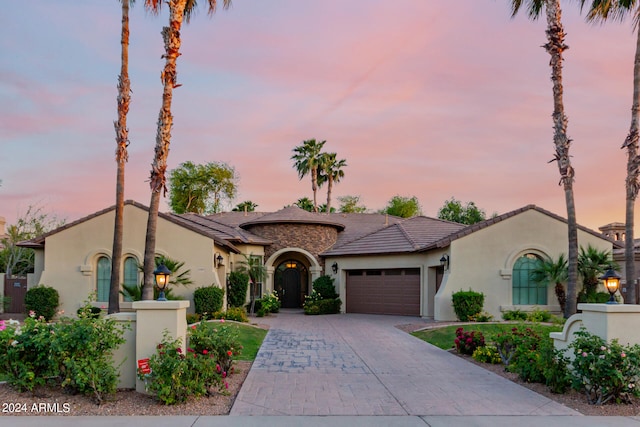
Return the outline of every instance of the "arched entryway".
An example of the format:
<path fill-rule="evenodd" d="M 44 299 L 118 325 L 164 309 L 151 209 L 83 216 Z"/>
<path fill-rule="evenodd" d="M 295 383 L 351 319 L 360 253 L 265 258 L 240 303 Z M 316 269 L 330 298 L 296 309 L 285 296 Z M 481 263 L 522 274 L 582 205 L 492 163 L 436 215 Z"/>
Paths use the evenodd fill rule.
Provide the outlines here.
<path fill-rule="evenodd" d="M 274 280 L 274 290 L 280 299 L 282 308 L 300 308 L 304 303 L 304 298 L 308 292 L 308 269 L 301 261 L 294 259 L 288 259 L 279 263 L 275 269 Z"/>

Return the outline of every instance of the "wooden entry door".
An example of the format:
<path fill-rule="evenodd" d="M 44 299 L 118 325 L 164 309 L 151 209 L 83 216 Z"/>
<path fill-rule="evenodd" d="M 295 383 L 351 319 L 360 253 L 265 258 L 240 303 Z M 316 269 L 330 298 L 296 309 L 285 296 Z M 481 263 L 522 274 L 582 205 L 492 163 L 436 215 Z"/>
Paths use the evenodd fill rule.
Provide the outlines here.
<path fill-rule="evenodd" d="M 6 311 L 9 313 L 24 313 L 25 309 L 24 304 L 24 300 L 27 290 L 27 278 L 11 278 L 5 277 L 4 286 L 4 295 L 11 300 Z"/>
<path fill-rule="evenodd" d="M 300 307 L 299 294 L 300 296 L 300 272 L 294 268 L 289 268 L 283 271 L 283 287 L 282 291 L 283 295 L 281 300 L 282 308 L 296 308 Z"/>

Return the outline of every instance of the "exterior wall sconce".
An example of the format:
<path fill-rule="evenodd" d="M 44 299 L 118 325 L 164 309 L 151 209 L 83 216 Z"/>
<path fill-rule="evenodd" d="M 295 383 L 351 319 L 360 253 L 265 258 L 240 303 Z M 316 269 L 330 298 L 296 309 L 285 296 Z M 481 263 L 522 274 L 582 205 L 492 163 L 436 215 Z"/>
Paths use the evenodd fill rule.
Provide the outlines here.
<path fill-rule="evenodd" d="M 617 304 L 614 294 L 618 291 L 620 283 L 621 276 L 616 273 L 610 265 L 609 269 L 598 279 L 603 280 L 605 287 L 610 294 L 610 298 L 607 304 Z"/>
<path fill-rule="evenodd" d="M 160 292 L 157 301 L 167 301 L 164 291 L 169 282 L 171 272 L 164 264 L 160 264 L 153 273 L 155 277 L 156 284 Z"/>
<path fill-rule="evenodd" d="M 220 253 L 216 253 L 214 257 L 215 265 L 216 268 L 220 268 L 220 267 L 224 266 L 224 259 L 221 255 Z"/>
<path fill-rule="evenodd" d="M 449 268 L 450 256 L 445 254 L 445 255 L 442 256 L 439 261 L 441 266 L 446 270 L 450 269 Z"/>
<path fill-rule="evenodd" d="M 334 274 L 337 274 L 338 270 L 338 266 L 337 262 L 334 262 L 331 267 Z"/>

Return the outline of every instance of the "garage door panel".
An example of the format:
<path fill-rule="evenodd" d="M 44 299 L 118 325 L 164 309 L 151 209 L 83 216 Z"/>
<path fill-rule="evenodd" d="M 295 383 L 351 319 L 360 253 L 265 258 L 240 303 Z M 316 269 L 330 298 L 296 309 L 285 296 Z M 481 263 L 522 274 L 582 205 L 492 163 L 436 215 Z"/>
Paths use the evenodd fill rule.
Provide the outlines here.
<path fill-rule="evenodd" d="M 346 302 L 346 312 L 353 313 L 386 314 L 420 316 L 420 276 L 419 269 L 394 269 L 392 270 L 360 270 L 351 274 L 347 271 Z"/>

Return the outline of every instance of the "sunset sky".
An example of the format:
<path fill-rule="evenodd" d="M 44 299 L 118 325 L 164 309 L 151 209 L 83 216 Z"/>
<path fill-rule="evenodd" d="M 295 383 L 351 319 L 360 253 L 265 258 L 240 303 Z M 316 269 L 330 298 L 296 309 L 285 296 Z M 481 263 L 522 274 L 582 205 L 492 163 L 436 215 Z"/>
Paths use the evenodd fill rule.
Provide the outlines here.
<path fill-rule="evenodd" d="M 473 201 L 489 214 L 503 213 L 532 203 L 566 217 L 565 200 L 553 154 L 549 57 L 541 46 L 545 43 L 545 19 L 531 23 L 524 14 L 511 20 L 508 0 L 467 0 L 452 2 L 416 0 L 383 1 L 375 0 L 234 0 L 232 8 L 209 17 L 201 0 L 199 13 L 183 30 L 182 56 L 178 59 L 178 80 L 183 86 L 174 91 L 174 118 L 169 169 L 189 160 L 199 163 L 222 160 L 235 167 L 240 177 L 237 203 L 252 199 L 261 211 L 274 211 L 312 193 L 309 179 L 299 180 L 290 158 L 292 149 L 306 139 L 328 140 L 324 148 L 347 160 L 344 179 L 334 188 L 334 206 L 338 196 L 357 195 L 370 210 L 380 210 L 393 195 L 417 196 L 426 216 L 435 216 L 446 198 Z M 31 205 L 41 205 L 68 222 L 115 204 L 115 157 L 116 85 L 120 67 L 121 4 L 115 0 L 31 0 L 4 4 L 0 18 L 0 180 L 0 213 L 10 224 Z M 620 149 L 629 128 L 635 39 L 630 21 L 602 26 L 585 23 L 575 2 L 563 2 L 566 43 L 564 81 L 572 159 L 576 173 L 575 194 L 578 222 L 593 229 L 612 221 L 624 222 L 626 152 Z M 158 16 L 147 14 L 141 0 L 131 10 L 130 74 L 133 93 L 128 123 L 130 131 L 129 161 L 126 166 L 126 197 L 148 205 L 150 196 L 148 181 L 162 91 L 159 75 L 163 66 L 161 28 L 168 22 L 168 7 Z M 324 203 L 325 188 L 317 196 Z"/>

